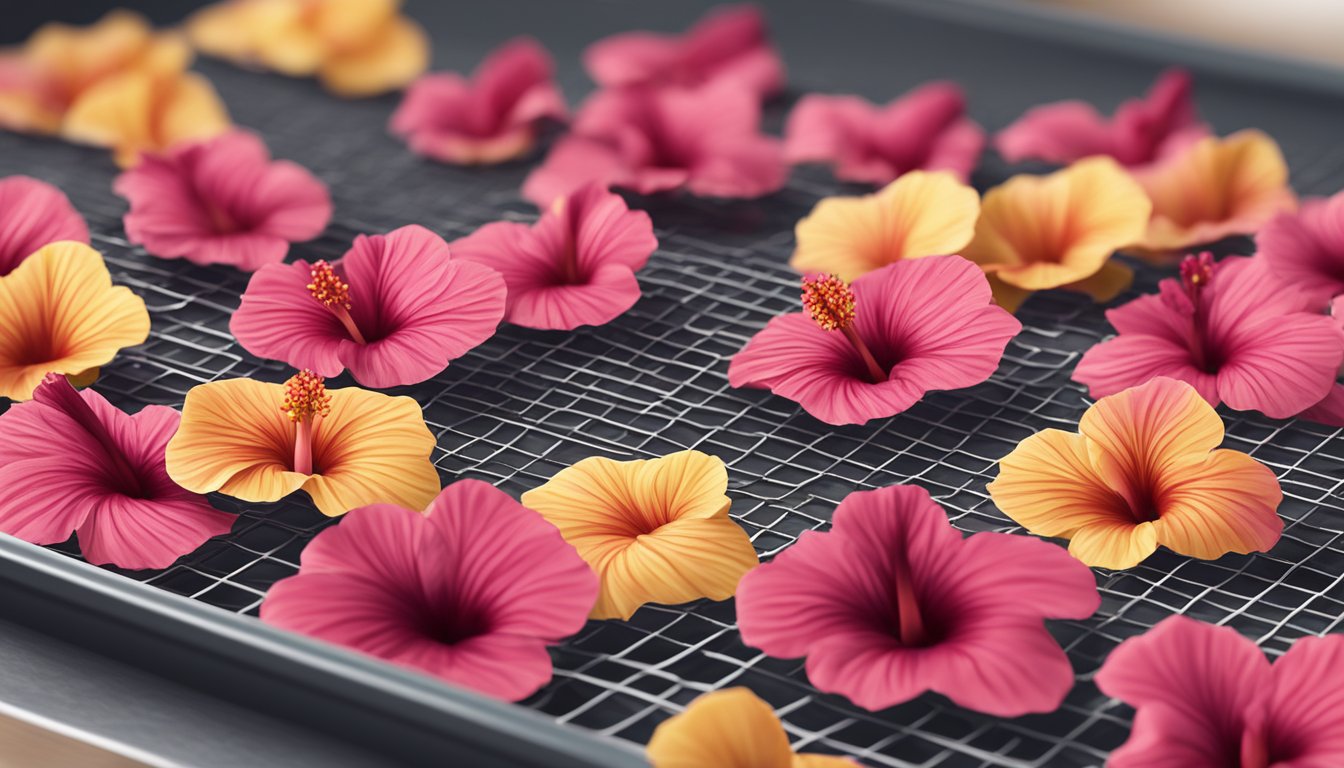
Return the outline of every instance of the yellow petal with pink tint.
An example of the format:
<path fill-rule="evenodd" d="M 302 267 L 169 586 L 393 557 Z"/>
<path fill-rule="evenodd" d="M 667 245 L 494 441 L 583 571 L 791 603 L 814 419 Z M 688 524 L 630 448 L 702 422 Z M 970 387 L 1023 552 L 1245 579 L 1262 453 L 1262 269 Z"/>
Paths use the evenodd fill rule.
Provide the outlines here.
<path fill-rule="evenodd" d="M 212 137 L 228 129 L 229 123 L 226 109 L 209 81 L 192 72 L 164 80 L 144 71 L 134 71 L 109 78 L 87 90 L 67 113 L 62 128 L 62 134 L 72 141 L 114 148 L 116 161 L 123 167 L 133 166 L 141 152 L 160 150 L 178 142 Z"/>
<path fill-rule="evenodd" d="M 72 98 L 99 80 L 133 66 L 152 44 L 154 39 L 152 28 L 147 20 L 138 14 L 127 10 L 113 10 L 88 27 L 77 27 L 59 23 L 48 23 L 34 32 L 22 49 L 24 57 L 59 83 L 67 99 Z"/>
<path fill-rule="evenodd" d="M 1000 511 L 1032 533 L 1043 536 L 1069 538 L 1085 527 L 1102 524 L 1135 524 L 1124 501 L 1094 469 L 1089 453 L 1087 440 L 1081 435 L 1054 429 L 1047 429 L 1023 439 L 1007 456 L 1001 459 L 998 477 L 986 486 L 991 498 Z"/>
<path fill-rule="evenodd" d="M 771 707 L 747 689 L 738 687 L 707 693 L 694 700 L 684 712 L 660 723 L 647 746 L 646 753 L 653 768 L 792 768 L 794 757 L 785 731 Z"/>
<path fill-rule="evenodd" d="M 257 21 L 254 44 L 253 55 L 263 66 L 289 76 L 310 76 L 316 74 L 331 54 L 331 48 L 302 12 L 302 8 L 292 2 L 267 3 L 262 11 L 265 15 Z"/>
<path fill-rule="evenodd" d="M 21 400 L 30 398 L 33 390 L 47 373 L 79 374 L 110 362 L 120 349 L 144 343 L 150 331 L 150 317 L 143 301 L 127 288 L 114 285 L 101 255 L 86 244 L 75 242 L 57 242 L 45 246 L 19 264 L 9 275 L 0 278 L 0 396 Z"/>
<path fill-rule="evenodd" d="M 285 389 L 280 385 L 240 378 L 207 383 L 190 389 L 185 399 L 180 426 L 167 446 L 167 471 L 175 483 L 195 493 L 221 492 L 249 502 L 269 502 L 278 500 L 300 488 L 309 476 L 291 471 L 295 428 L 280 408 Z"/>
<path fill-rule="evenodd" d="M 317 5 L 311 19 L 311 25 L 318 36 L 325 40 L 332 52 L 361 47 L 367 42 L 373 31 L 381 29 L 396 16 L 400 5 L 399 0 L 322 0 Z"/>
<path fill-rule="evenodd" d="M 337 95 L 345 97 L 357 97 L 370 96 L 401 88 L 423 73 L 429 64 L 429 44 L 427 35 L 419 25 L 405 17 L 397 16 L 388 21 L 358 47 L 333 52 L 322 64 L 319 77 L 326 88 Z"/>
<path fill-rule="evenodd" d="M 1270 550 L 1280 537 L 1284 523 L 1275 510 L 1283 499 L 1280 484 L 1272 471 L 1246 454 L 1228 450 L 1217 450 L 1203 458 L 1172 467 L 1167 472 L 1157 494 L 1161 501 L 1161 518 L 1156 524 L 1161 543 L 1176 552 L 1201 559 L 1215 559 L 1229 552 L 1244 553 Z"/>
<path fill-rule="evenodd" d="M 727 515 L 731 502 L 726 495 L 727 473 L 721 460 L 696 451 L 684 451 L 657 459 L 621 462 L 601 457 L 587 458 L 558 473 L 547 483 L 522 495 L 522 503 L 547 518 L 602 578 L 601 593 L 591 615 L 595 618 L 627 618 L 645 603 L 678 604 L 701 598 L 721 600 L 732 596 L 742 575 L 758 563 L 756 552 L 745 532 Z"/>
<path fill-rule="evenodd" d="M 1278 146 L 1267 134 L 1253 130 L 1244 130 L 1224 138 L 1207 137 L 1193 144 L 1180 154 L 1142 173 L 1139 178 L 1153 203 L 1152 219 L 1142 243 L 1144 248 L 1159 252 L 1178 250 L 1189 246 L 1213 242 L 1235 234 L 1252 234 L 1278 213 L 1295 209 L 1297 199 L 1288 184 L 1288 167 Z"/>
<path fill-rule="evenodd" d="M 1140 240 L 1145 230 L 1152 208 L 1141 186 L 1110 158 L 1098 157 L 1083 160 L 1048 176 L 1019 175 L 985 193 L 973 241 L 962 254 L 1005 282 L 1028 291 L 1062 287 L 1096 276 L 1116 250 Z"/>
<path fill-rule="evenodd" d="M 331 389 L 331 411 L 316 424 L 313 453 L 315 473 L 303 486 L 323 514 L 335 517 L 355 508 L 375 503 L 389 503 L 412 509 L 426 509 L 440 490 L 439 475 L 430 458 L 437 441 L 424 422 L 421 408 L 415 400 L 356 388 Z"/>
<path fill-rule="evenodd" d="M 167 447 L 167 469 L 173 480 L 186 489 L 201 493 L 216 491 L 250 502 L 273 502 L 301 488 L 309 492 L 320 512 L 335 517 L 353 508 L 376 503 L 391 503 L 413 508 L 425 508 L 439 490 L 438 474 L 429 458 L 435 443 L 414 400 L 354 388 L 331 390 L 331 411 L 314 425 L 313 475 L 292 471 L 296 428 L 281 408 L 285 386 L 246 379 L 233 379 L 199 385 L 188 392 L 179 429 Z"/>
<path fill-rule="evenodd" d="M 1069 553 L 1088 566 L 1112 569 L 1127 569 L 1137 565 L 1153 553 L 1159 545 L 1158 532 L 1154 522 L 1142 523 L 1115 521 L 1094 524 L 1080 529 L 1070 540 Z"/>
<path fill-rule="evenodd" d="M 1105 483 L 1122 494 L 1137 496 L 1133 501 L 1151 504 L 1156 500 L 1157 484 L 1175 467 L 1184 465 L 1193 458 L 1202 458 L 1219 445 L 1224 435 L 1222 420 L 1194 388 L 1183 382 L 1161 377 L 1097 401 L 1080 420 L 1079 431 L 1088 441 L 1092 463 Z"/>
<path fill-rule="evenodd" d="M 971 241 L 980 207 L 977 192 L 960 182 L 951 173 L 914 171 L 903 175 L 876 193 L 860 197 L 832 197 L 822 200 L 796 227 L 797 246 L 789 265 L 803 274 L 821 273 L 834 274 L 847 281 L 902 259 L 958 253 Z"/>

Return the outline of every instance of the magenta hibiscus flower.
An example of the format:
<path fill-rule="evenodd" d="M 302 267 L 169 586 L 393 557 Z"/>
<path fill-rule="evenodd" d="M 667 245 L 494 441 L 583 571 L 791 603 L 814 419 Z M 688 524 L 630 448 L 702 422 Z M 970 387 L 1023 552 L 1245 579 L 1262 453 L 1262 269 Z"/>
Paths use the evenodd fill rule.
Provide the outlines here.
<path fill-rule="evenodd" d="M 1314 310 L 1304 295 L 1283 285 L 1246 258 L 1234 257 L 1215 264 L 1210 253 L 1187 257 L 1181 266 L 1181 277 L 1161 281 L 1158 294 L 1144 296 L 1105 313 L 1119 335 L 1086 351 L 1072 377 L 1089 387 L 1092 397 L 1104 397 L 1160 376 L 1185 381 L 1213 406 L 1225 401 L 1232 409 L 1259 411 L 1273 418 L 1287 418 L 1321 401 L 1330 392 L 1344 356 L 1344 335 L 1332 319 Z"/>
<path fill-rule="evenodd" d="M 541 329 L 571 330 L 582 325 L 603 325 L 626 311 L 638 300 L 641 290 L 633 272 L 642 268 L 657 245 L 649 216 L 641 211 L 630 211 L 620 196 L 610 193 L 601 184 L 588 184 L 569 196 L 558 198 L 533 226 L 510 222 L 494 222 L 449 245 L 455 257 L 490 267 L 500 273 L 508 287 L 505 319 L 517 325 Z"/>
<path fill-rule="evenodd" d="M 299 573 L 272 586 L 261 607 L 261 618 L 268 623 L 352 648 L 504 700 L 520 700 L 550 681 L 553 666 L 546 647 L 582 628 L 598 594 L 598 578 L 554 526 L 501 491 L 477 480 L 461 480 L 445 488 L 423 513 L 388 504 L 371 505 L 347 512 L 340 524 L 323 530 L 302 552 Z"/>
<path fill-rule="evenodd" d="M 443 370 L 450 362 L 491 337 L 504 314 L 506 288 L 503 280 L 495 271 L 464 259 L 450 258 L 448 246 L 441 238 L 420 226 L 410 224 L 385 235 L 359 236 L 341 260 L 266 265 L 253 276 L 230 323 L 230 331 L 249 352 L 330 378 L 347 369 L 360 384 L 378 389 L 424 381 Z"/>
<path fill-rule="evenodd" d="M 533 39 L 524 37 L 507 42 L 488 56 L 473 73 L 470 81 L 455 72 L 431 73 L 413 81 L 389 123 L 390 131 L 405 138 L 414 152 L 444 162 L 462 164 L 492 164 L 518 158 L 534 148 L 542 124 L 546 119 L 563 120 L 568 116 L 564 98 L 554 82 L 552 60 L 544 48 Z"/>
<path fill-rule="evenodd" d="M 761 387 L 797 402 L 814 417 L 831 424 L 856 424 L 901 413 L 916 403 L 927 391 L 959 389 L 983 382 L 996 370 L 1008 341 L 1022 329 L 1013 315 L 992 303 L 990 287 L 978 266 L 958 256 L 932 256 L 900 261 L 858 277 L 850 287 L 834 276 L 804 277 L 802 301 L 806 311 L 774 317 L 732 360 L 727 374 L 732 387 Z"/>
<path fill-rule="evenodd" d="M 1125 101 L 1108 121 L 1089 104 L 1081 101 L 1066 101 L 1035 107 L 995 136 L 994 144 L 999 153 L 1010 162 L 1032 159 L 1061 164 L 1096 155 L 1106 155 L 1129 167 L 1145 166 L 1175 154 L 1209 133 L 1209 127 L 1199 120 L 1191 95 L 1192 81 L 1187 72 L 1174 69 L 1162 73 L 1144 98 Z"/>
<path fill-rule="evenodd" d="M 1144 634 L 1124 641 L 1112 652 L 1094 679 L 1101 691 L 1137 709 L 1130 739 L 1108 757 L 1107 768 L 1323 768 L 1344 765 L 1344 642 L 1340 635 L 1302 638 L 1272 664 L 1254 643 L 1231 628 L 1215 626 L 1179 615 L 1169 617 Z"/>
<path fill-rule="evenodd" d="M 785 156 L 790 163 L 832 163 L 836 178 L 884 186 L 909 170 L 949 171 L 965 182 L 974 168 L 986 141 L 982 127 L 966 117 L 963 91 L 953 83 L 939 82 L 926 84 L 885 105 L 877 106 L 858 96 L 806 95 L 793 108 L 786 125 Z"/>
<path fill-rule="evenodd" d="M 166 445 L 177 429 L 181 414 L 168 407 L 148 406 L 132 416 L 118 410 L 93 390 L 76 391 L 64 376 L 49 374 L 34 391 L 31 401 L 13 404 L 0 418 L 0 531 L 36 544 L 60 544 L 76 533 L 84 558 L 93 564 L 109 564 L 128 569 L 165 568 L 215 535 L 229 532 L 235 516 L 212 508 L 205 497 L 182 489 L 169 478 L 165 466 Z"/>
<path fill-rule="evenodd" d="M 809 681 L 822 692 L 842 694 L 865 709 L 876 710 L 899 704 L 931 689 L 970 709 L 1005 717 L 1055 710 L 1072 686 L 1075 678 L 1066 655 L 1042 624 L 1044 618 L 1085 619 L 1099 608 L 1100 599 L 1091 570 L 1057 545 L 1024 536 L 982 532 L 964 539 L 924 488 L 899 485 L 849 494 L 835 510 L 830 533 L 804 532 L 795 544 L 744 577 L 737 589 L 737 614 L 744 643 L 777 658 L 805 657 Z"/>
<path fill-rule="evenodd" d="M 1322 306 L 1334 297 L 1344 293 L 1344 191 L 1329 198 L 1307 198 L 1297 213 L 1281 213 L 1261 228 L 1256 238 L 1257 252 L 1254 258 L 1264 264 L 1268 271 L 1290 285 L 1292 289 L 1303 292 Z"/>
<path fill-rule="evenodd" d="M 759 99 L 777 93 L 783 87 L 784 69 L 781 59 L 769 42 L 765 21 L 759 9 L 749 5 L 723 7 L 713 10 L 683 35 L 678 36 L 639 31 L 618 34 L 593 43 L 584 53 L 584 64 L 591 77 L 602 87 L 665 86 L 695 86 L 712 81 L 730 82 Z"/>
<path fill-rule="evenodd" d="M 76 241 L 89 244 L 89 231 L 83 219 L 59 189 L 47 183 L 25 176 L 11 176 L 0 179 L 0 276 L 7 275 L 27 257 L 49 243 L 60 241 Z"/>
<path fill-rule="evenodd" d="M 629 189 L 643 195 L 682 188 L 698 196 L 729 198 L 755 198 L 780 189 L 788 174 L 779 140 L 759 132 L 760 106 L 732 82 L 718 81 L 694 88 L 632 89 L 599 91 L 587 99 L 574 120 L 571 133 L 557 142 L 541 166 L 527 177 L 522 194 L 540 207 L 590 182 Z"/>
<path fill-rule="evenodd" d="M 324 230 L 332 215 L 332 204 L 326 186 L 305 169 L 289 161 L 272 161 L 263 140 L 251 133 L 235 130 L 204 141 L 178 145 L 162 154 L 145 154 L 137 165 L 118 176 L 113 189 L 131 203 L 123 221 L 129 241 L 142 245 L 152 255 L 164 258 L 184 258 L 196 264 L 226 264 L 248 272 L 283 260 L 291 243 L 314 239 Z"/>

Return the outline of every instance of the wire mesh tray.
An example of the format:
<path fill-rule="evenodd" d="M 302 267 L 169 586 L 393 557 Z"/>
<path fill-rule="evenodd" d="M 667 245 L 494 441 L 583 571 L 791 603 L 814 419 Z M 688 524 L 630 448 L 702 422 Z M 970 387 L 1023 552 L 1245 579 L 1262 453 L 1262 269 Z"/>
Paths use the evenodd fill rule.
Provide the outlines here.
<path fill-rule="evenodd" d="M 1069 376 L 1081 352 L 1110 333 L 1101 309 L 1080 296 L 1041 294 L 1019 312 L 1024 328 L 990 381 L 968 390 L 932 395 L 904 414 L 862 427 L 830 428 L 766 392 L 731 390 L 726 381 L 727 361 L 766 320 L 797 305 L 797 277 L 786 267 L 794 224 L 821 196 L 843 191 L 824 174 L 802 172 L 780 193 L 762 201 L 639 200 L 654 221 L 661 247 L 638 277 L 645 295 L 631 311 L 607 326 L 565 333 L 509 327 L 428 382 L 394 391 L 417 398 L 439 443 L 432 457 L 445 483 L 474 476 L 517 496 L 587 455 L 641 459 L 691 447 L 720 457 L 728 464 L 733 511 L 764 559 L 788 546 L 804 531 L 825 527 L 837 502 L 854 489 L 913 482 L 930 490 L 963 531 L 1015 530 L 985 496 L 997 460 L 1022 438 L 1046 427 L 1072 428 L 1089 403 Z M 1089 679 L 1114 645 L 1176 612 L 1235 627 L 1275 654 L 1299 636 L 1335 630 L 1344 611 L 1344 443 L 1336 429 L 1225 412 L 1227 444 L 1273 467 L 1285 490 L 1283 540 L 1268 554 L 1200 562 L 1161 552 L 1130 572 L 1096 572 L 1104 603 L 1094 618 L 1050 625 L 1074 664 L 1079 683 L 1057 713 L 1006 720 L 969 713 L 932 694 L 876 714 L 810 688 L 799 661 L 771 660 L 740 642 L 732 602 L 644 608 L 628 621 L 593 622 L 555 651 L 555 681 L 523 704 L 563 723 L 641 744 L 661 721 L 707 690 L 745 684 L 777 708 L 798 748 L 844 754 L 881 766 L 1096 766 L 1126 737 L 1132 712 L 1101 695 Z M 836 3 L 816 28 L 815 8 L 799 0 L 766 3 L 795 85 L 887 98 L 933 76 L 956 78 L 969 89 L 971 115 L 993 130 L 1040 101 L 1084 94 L 1104 108 L 1144 88 L 1157 66 L 1134 58 L 1080 53 L 1062 41 L 1042 42 L 915 15 L 898 8 Z M 421 162 L 384 134 L 393 99 L 337 102 L 312 85 L 202 61 L 240 124 L 261 132 L 276 155 L 303 163 L 332 187 L 337 215 L 322 239 L 295 247 L 293 255 L 311 260 L 339 257 L 355 235 L 419 222 L 451 240 L 500 217 L 528 221 L 534 214 L 516 195 L 527 164 L 469 171 Z M 13 135 L 0 135 L 0 175 L 25 172 L 61 186 L 85 216 L 116 280 L 144 297 L 154 319 L 150 340 L 107 366 L 96 388 L 122 409 L 181 404 L 189 387 L 240 375 L 282 382 L 286 369 L 247 355 L 226 330 L 248 276 L 232 270 L 155 259 L 125 242 L 110 162 L 101 153 Z M 269 584 L 296 571 L 300 550 L 329 521 L 304 500 L 250 505 L 218 496 L 216 505 L 241 514 L 233 530 L 164 571 L 124 575 L 236 614 L 254 614 Z M 628 26 L 683 26 L 700 8 L 571 4 L 569 13 L 540 2 L 509 0 L 456 20 L 445 6 L 412 3 L 409 10 L 434 32 L 439 66 L 467 69 L 485 50 L 512 34 L 531 31 L 551 47 L 570 97 L 585 90 L 577 61 L 582 44 Z M 1199 106 L 1220 133 L 1251 125 L 1266 128 L 1285 148 L 1299 193 L 1324 194 L 1344 186 L 1344 107 L 1339 99 L 1197 72 Z M 989 157 L 974 180 L 981 190 L 1008 175 Z M 1135 290 L 1153 291 L 1159 272 L 1141 267 Z M 259 630 L 249 618 L 235 623 L 243 634 Z M 770 110 L 776 129 L 786 103 Z"/>

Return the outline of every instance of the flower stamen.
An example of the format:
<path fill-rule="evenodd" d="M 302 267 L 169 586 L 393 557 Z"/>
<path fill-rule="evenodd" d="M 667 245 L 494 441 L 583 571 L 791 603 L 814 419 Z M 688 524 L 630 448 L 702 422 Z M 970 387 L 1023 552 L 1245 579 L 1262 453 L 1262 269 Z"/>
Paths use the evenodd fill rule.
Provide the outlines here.
<path fill-rule="evenodd" d="M 1197 369 L 1207 372 L 1216 372 L 1219 364 L 1216 351 L 1210 343 L 1207 325 L 1208 311 L 1206 294 L 1212 281 L 1214 270 L 1214 260 L 1211 252 L 1205 251 L 1197 255 L 1192 254 L 1185 256 L 1180 265 L 1180 275 L 1181 285 L 1192 306 L 1193 336 L 1191 347 Z"/>
<path fill-rule="evenodd" d="M 349 311 L 350 307 L 350 285 L 344 282 L 327 261 L 319 260 L 312 265 L 310 271 L 311 282 L 306 286 L 315 300 L 322 304 L 338 318 L 350 336 L 356 343 L 365 344 L 365 340 Z"/>
<path fill-rule="evenodd" d="M 296 426 L 294 452 L 293 471 L 303 474 L 313 474 L 312 455 L 313 429 L 317 420 L 329 414 L 331 406 L 331 395 L 327 393 L 323 378 L 304 368 L 285 382 L 285 394 L 280 408 Z"/>
<path fill-rule="evenodd" d="M 575 238 L 573 223 L 566 214 L 567 201 L 566 197 L 559 197 L 552 203 L 551 211 L 561 222 L 564 240 L 564 248 L 561 261 L 561 271 L 564 284 L 569 285 L 577 284 L 579 274 Z"/>
<path fill-rule="evenodd" d="M 848 285 L 835 275 L 815 275 L 802 278 L 802 305 L 817 325 L 825 331 L 839 331 L 844 334 L 864 362 L 871 383 L 880 383 L 887 380 L 888 374 L 877 362 L 872 353 L 854 328 L 854 322 L 857 316 L 857 299 Z"/>

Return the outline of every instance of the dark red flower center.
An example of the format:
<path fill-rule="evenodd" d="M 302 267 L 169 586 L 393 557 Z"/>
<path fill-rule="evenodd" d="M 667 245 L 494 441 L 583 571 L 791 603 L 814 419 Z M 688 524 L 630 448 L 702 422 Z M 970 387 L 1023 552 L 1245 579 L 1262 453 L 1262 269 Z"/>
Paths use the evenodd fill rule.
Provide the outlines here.
<path fill-rule="evenodd" d="M 489 612 L 478 607 L 459 604 L 437 605 L 422 597 L 415 608 L 415 619 L 417 628 L 422 635 L 436 642 L 446 645 L 454 645 L 489 633 L 492 627 Z"/>
<path fill-rule="evenodd" d="M 801 301 L 805 310 L 823 331 L 840 331 L 851 344 L 863 365 L 862 375 L 871 383 L 880 383 L 887 380 L 888 372 L 878 361 L 869 347 L 860 336 L 855 328 L 857 313 L 857 299 L 850 287 L 836 275 L 815 275 L 803 277 Z"/>

